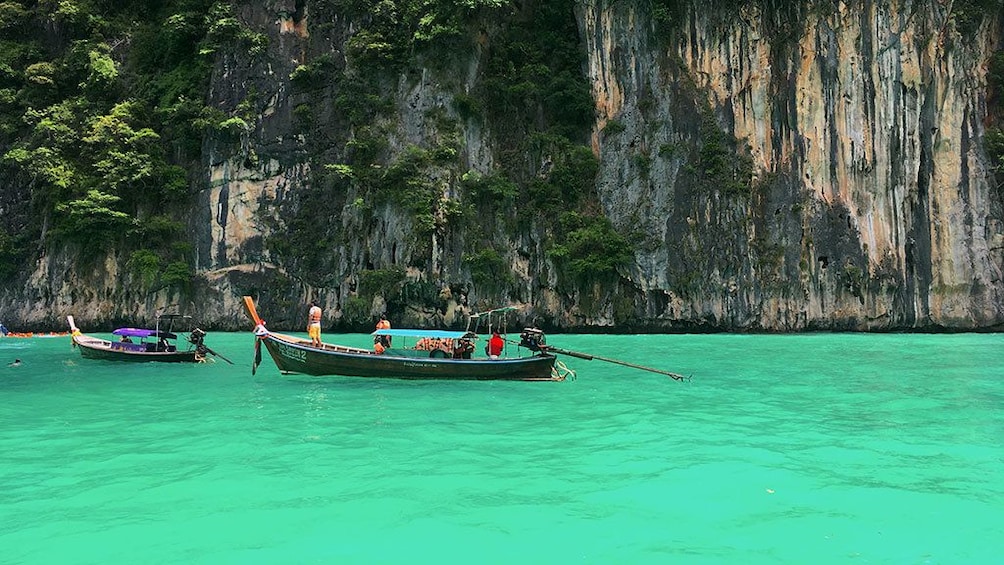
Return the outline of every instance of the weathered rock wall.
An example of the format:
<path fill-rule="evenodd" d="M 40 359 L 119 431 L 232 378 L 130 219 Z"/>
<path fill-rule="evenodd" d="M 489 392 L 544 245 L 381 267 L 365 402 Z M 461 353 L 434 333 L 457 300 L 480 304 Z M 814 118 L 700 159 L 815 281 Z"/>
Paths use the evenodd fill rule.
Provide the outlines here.
<path fill-rule="evenodd" d="M 975 328 L 1002 323 L 1002 233 L 1000 197 L 989 183 L 981 147 L 986 109 L 987 60 L 999 47 L 999 27 L 991 18 L 972 37 L 960 38 L 939 4 L 908 2 L 838 3 L 832 12 L 803 14 L 789 30 L 791 39 L 779 44 L 777 16 L 750 6 L 733 19 L 696 9 L 668 29 L 658 30 L 646 8 L 634 3 L 598 1 L 585 3 L 581 16 L 599 117 L 595 143 L 603 164 L 598 184 L 607 213 L 621 227 L 641 221 L 654 243 L 640 252 L 632 280 L 647 291 L 667 294 L 662 311 L 648 311 L 661 319 L 705 318 L 714 326 L 784 330 L 815 328 L 880 329 L 932 327 Z M 752 159 L 753 193 L 728 195 L 717 186 L 712 194 L 692 194 L 694 184 L 685 171 L 695 160 L 678 146 L 703 147 L 708 141 L 692 117 L 703 108 L 709 109 L 716 123 L 738 141 L 738 151 Z M 681 271 L 690 269 L 698 282 L 685 299 L 679 296 Z M 603 127 L 615 120 L 624 131 L 604 136 Z M 716 228 L 732 225 L 731 237 Z"/>
<path fill-rule="evenodd" d="M 898 1 L 839 3 L 829 12 L 793 7 L 794 15 L 763 12 L 753 5 L 731 14 L 702 8 L 679 11 L 676 21 L 655 20 L 649 1 L 587 0 L 576 12 L 596 109 L 592 146 L 601 163 L 596 185 L 603 211 L 635 246 L 635 258 L 616 287 L 582 294 L 556 292 L 555 273 L 536 234 L 494 234 L 506 250 L 517 285 L 504 296 L 481 296 L 516 303 L 528 317 L 543 317 L 553 326 L 577 329 L 788 331 L 806 330 L 985 329 L 1004 325 L 1004 232 L 1001 196 L 988 177 L 982 143 L 987 115 L 987 62 L 1001 44 L 999 21 L 990 19 L 962 38 L 939 3 Z M 181 308 L 209 328 L 243 329 L 241 294 L 257 295 L 273 328 L 300 328 L 308 299 L 322 301 L 326 325 L 344 327 L 360 271 L 401 267 L 409 279 L 439 287 L 444 306 L 434 310 L 419 304 L 402 311 L 399 323 L 449 324 L 463 316 L 472 287 L 461 257 L 467 232 L 447 228 L 416 242 L 410 216 L 390 204 L 361 207 L 353 188 L 329 189 L 337 210 L 316 228 L 328 251 L 320 273 L 291 269 L 264 243 L 291 230 L 292 212 L 309 205 L 304 190 L 321 186 L 316 168 L 344 162 L 351 131 L 335 100 L 346 93 L 336 83 L 305 91 L 294 88 L 289 76 L 300 66 L 324 56 L 341 72 L 354 23 L 338 16 L 319 19 L 310 0 L 287 0 L 240 8 L 240 21 L 271 39 L 266 54 L 222 53 L 217 60 L 208 100 L 230 114 L 250 106 L 246 130 L 205 139 L 203 168 L 190 223 L 199 274 L 191 289 L 132 292 L 115 253 L 93 266 L 79 266 L 68 250 L 56 250 L 39 260 L 24 289 L 0 295 L 6 325 L 36 327 L 60 323 L 67 313 L 100 325 L 116 320 L 149 321 L 157 308 Z M 437 109 L 461 125 L 458 164 L 429 173 L 446 198 L 458 198 L 459 177 L 467 170 L 490 171 L 500 149 L 492 124 L 460 119 L 452 107 L 456 94 L 470 91 L 479 78 L 479 51 L 475 49 L 434 70 L 418 64 L 384 87 L 395 111 L 380 121 L 391 155 L 443 135 L 429 112 Z M 379 295 L 363 306 L 371 314 L 386 306 Z M 297 120 L 308 113 L 314 126 L 308 133 Z"/>

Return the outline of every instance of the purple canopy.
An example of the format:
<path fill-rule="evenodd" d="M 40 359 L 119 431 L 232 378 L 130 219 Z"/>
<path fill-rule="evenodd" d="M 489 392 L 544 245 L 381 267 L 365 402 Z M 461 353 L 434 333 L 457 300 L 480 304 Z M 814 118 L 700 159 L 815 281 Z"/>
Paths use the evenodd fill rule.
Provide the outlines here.
<path fill-rule="evenodd" d="M 129 328 L 120 328 L 113 331 L 112 333 L 119 336 L 138 337 L 142 338 L 151 337 L 171 339 L 177 339 L 176 335 L 172 333 L 147 329 Z"/>

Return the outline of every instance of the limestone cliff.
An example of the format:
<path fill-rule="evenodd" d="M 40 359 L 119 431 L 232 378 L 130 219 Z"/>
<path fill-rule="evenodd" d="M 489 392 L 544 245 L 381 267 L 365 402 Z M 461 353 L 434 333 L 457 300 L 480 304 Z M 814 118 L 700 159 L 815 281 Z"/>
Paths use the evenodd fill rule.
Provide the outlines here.
<path fill-rule="evenodd" d="M 726 21 L 692 11 L 680 25 L 660 36 L 647 12 L 628 2 L 587 2 L 582 18 L 600 124 L 616 119 L 625 128 L 619 134 L 595 137 L 604 165 L 598 182 L 606 210 L 619 226 L 643 222 L 654 243 L 638 253 L 631 279 L 647 291 L 666 295 L 659 308 L 647 312 L 668 319 L 703 319 L 716 326 L 781 330 L 816 328 L 878 329 L 931 327 L 974 328 L 998 325 L 1002 319 L 1002 234 L 1000 193 L 994 189 L 981 147 L 987 110 L 987 63 L 1000 44 L 998 21 L 990 18 L 970 36 L 960 38 L 941 4 L 908 2 L 838 3 L 831 12 L 793 13 L 781 45 L 778 14 L 765 12 L 754 4 Z M 695 193 L 689 190 L 693 150 L 710 142 L 691 113 L 705 111 L 736 141 L 737 151 L 752 161 L 753 190 L 749 194 Z M 692 290 L 681 297 L 679 273 L 690 271 L 697 280 Z"/>
<path fill-rule="evenodd" d="M 778 9 L 768 2 L 748 3 L 741 9 L 680 8 L 668 14 L 657 1 L 584 0 L 572 12 L 596 115 L 588 145 L 598 159 L 598 174 L 589 181 L 602 212 L 631 243 L 631 260 L 619 266 L 617 280 L 568 285 L 548 248 L 549 221 L 488 218 L 465 220 L 463 210 L 479 205 L 463 187 L 470 174 L 490 175 L 501 167 L 526 171 L 522 188 L 550 174 L 551 153 L 512 156 L 508 122 L 487 111 L 472 118 L 462 108 L 484 81 L 485 61 L 500 28 L 511 24 L 519 6 L 493 13 L 468 29 L 473 41 L 441 61 L 414 51 L 405 66 L 372 80 L 388 107 L 362 120 L 349 115 L 374 96 L 350 79 L 368 71 L 351 49 L 361 21 L 333 11 L 328 2 L 282 0 L 237 8 L 241 22 L 270 38 L 266 53 L 223 52 L 216 58 L 209 99 L 216 107 L 244 118 L 246 129 L 205 138 L 195 209 L 190 217 L 197 276 L 191 287 L 140 294 L 126 289 L 111 254 L 98 274 L 75 274 L 73 259 L 55 251 L 40 259 L 25 288 L 0 294 L 6 324 L 51 325 L 69 313 L 95 321 L 148 318 L 157 307 L 179 306 L 197 313 L 204 327 L 244 329 L 239 295 L 255 294 L 271 327 L 299 329 L 308 299 L 322 300 L 327 328 L 368 329 L 371 316 L 391 306 L 398 324 L 452 324 L 471 308 L 513 302 L 524 316 L 557 328 L 670 331 L 986 329 L 1004 324 L 1004 208 L 982 144 L 990 120 L 988 62 L 1002 45 L 999 17 L 988 17 L 960 32 L 946 6 L 939 2 L 869 1 Z M 378 139 L 380 179 L 405 166 L 423 190 L 388 199 L 360 174 L 360 153 Z M 474 250 L 491 241 L 500 257 L 492 272 L 498 284 L 474 273 Z M 417 212 L 406 199 L 433 193 Z"/>

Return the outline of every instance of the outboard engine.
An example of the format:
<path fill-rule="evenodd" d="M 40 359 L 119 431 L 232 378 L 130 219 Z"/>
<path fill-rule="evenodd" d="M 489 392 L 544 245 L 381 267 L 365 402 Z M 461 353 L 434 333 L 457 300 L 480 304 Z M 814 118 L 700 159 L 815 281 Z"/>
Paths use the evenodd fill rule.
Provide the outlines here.
<path fill-rule="evenodd" d="M 190 333 L 188 339 L 189 342 L 196 346 L 196 353 L 203 356 L 208 352 L 208 347 L 204 343 L 204 339 L 206 335 L 206 332 L 198 328 L 194 328 Z"/>
<path fill-rule="evenodd" d="M 535 352 L 540 351 L 542 347 L 546 345 L 546 339 L 543 331 L 537 328 L 525 328 L 521 334 L 521 340 L 519 346 L 524 347 Z"/>

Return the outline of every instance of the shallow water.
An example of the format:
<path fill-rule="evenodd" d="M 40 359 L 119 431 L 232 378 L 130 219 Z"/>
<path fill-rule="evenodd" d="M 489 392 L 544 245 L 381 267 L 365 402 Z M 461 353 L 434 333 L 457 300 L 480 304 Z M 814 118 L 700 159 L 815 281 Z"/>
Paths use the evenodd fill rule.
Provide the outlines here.
<path fill-rule="evenodd" d="M 998 334 L 932 335 L 817 334 L 788 336 L 708 335 L 626 336 L 550 336 L 553 345 L 692 375 L 690 383 L 599 361 L 564 358 L 579 378 L 556 383 L 428 382 L 280 376 L 267 357 L 252 377 L 250 334 L 210 334 L 206 343 L 235 362 L 200 365 L 125 364 L 82 359 L 65 338 L 0 339 L 0 562 L 7 563 L 515 563 L 995 563 L 1001 556 L 1004 522 L 1004 338 Z M 365 345 L 368 335 L 325 336 L 326 341 Z M 6 367 L 16 356 L 24 361 L 21 367 Z"/>

